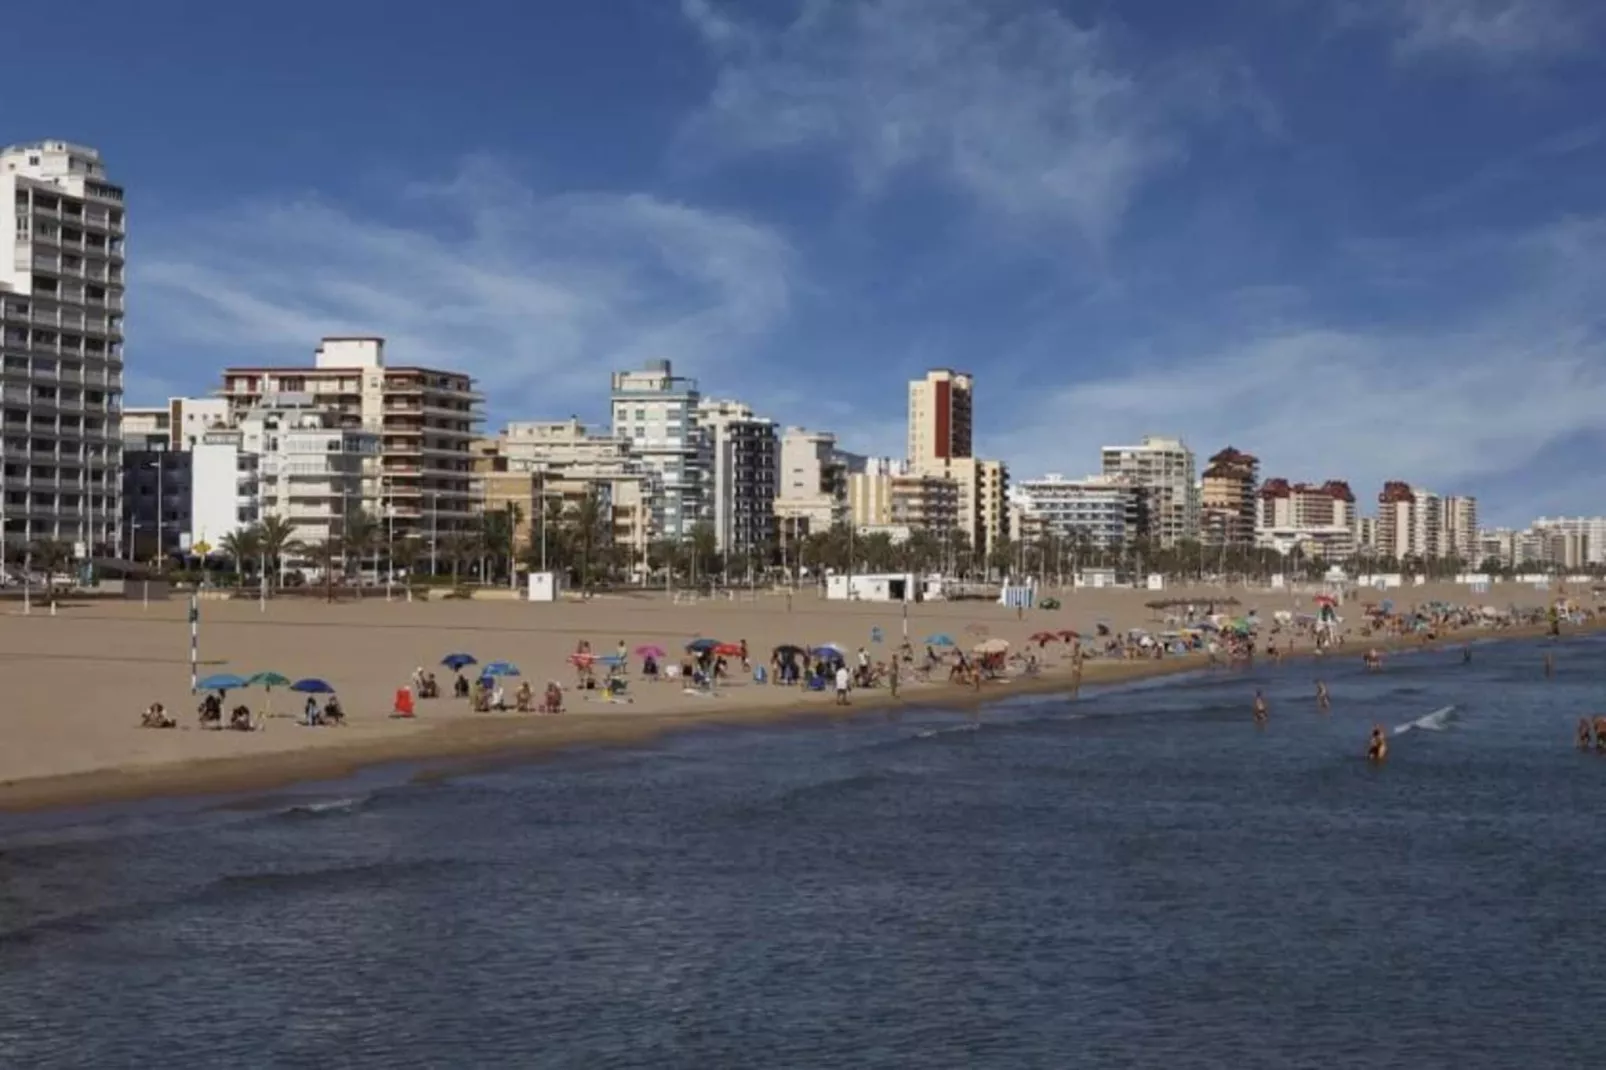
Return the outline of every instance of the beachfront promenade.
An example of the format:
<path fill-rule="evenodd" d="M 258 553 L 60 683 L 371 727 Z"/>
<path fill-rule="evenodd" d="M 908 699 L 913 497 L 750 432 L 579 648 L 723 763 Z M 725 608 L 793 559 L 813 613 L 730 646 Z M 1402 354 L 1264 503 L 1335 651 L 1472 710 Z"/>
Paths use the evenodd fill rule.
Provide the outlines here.
<path fill-rule="evenodd" d="M 832 709 L 829 695 L 755 684 L 733 665 L 733 679 L 714 696 L 687 693 L 678 682 L 642 682 L 633 663 L 630 704 L 611 704 L 571 690 L 563 716 L 474 712 L 450 696 L 451 674 L 438 664 L 449 651 L 514 663 L 538 693 L 549 678 L 569 687 L 575 675 L 566 659 L 583 639 L 599 654 L 649 644 L 664 646 L 672 663 L 695 636 L 748 644 L 755 664 L 766 663 L 773 646 L 833 643 L 887 660 L 902 640 L 906 620 L 898 604 L 827 602 L 811 592 L 678 602 L 659 594 L 610 596 L 545 605 L 516 601 L 366 601 L 329 604 L 315 599 L 237 600 L 201 602 L 200 673 L 268 671 L 327 680 L 336 688 L 350 721 L 344 728 L 304 727 L 294 723 L 304 695 L 242 690 L 228 699 L 278 713 L 253 733 L 200 730 L 191 693 L 187 598 L 149 604 L 66 601 L 54 617 L 40 605 L 27 617 L 14 604 L 0 619 L 0 657 L 7 665 L 7 699 L 0 711 L 0 805 L 95 797 L 97 782 L 115 796 L 187 787 L 193 779 L 248 785 L 331 774 L 368 761 L 421 759 L 593 741 L 622 741 L 698 720 L 759 719 Z M 1165 627 L 1159 614 L 1143 605 L 1158 595 L 1137 589 L 1063 592 L 1064 609 L 1024 612 L 981 601 L 909 605 L 906 631 L 918 654 L 931 633 L 946 633 L 965 649 L 984 638 L 1002 638 L 1022 652 L 1031 633 L 1072 629 L 1090 637 L 1100 621 L 1115 629 Z M 1473 597 L 1465 586 L 1431 585 L 1391 593 L 1398 602 L 1543 607 L 1554 595 L 1512 582 Z M 1267 620 L 1278 610 L 1311 609 L 1311 594 L 1217 588 L 1164 591 L 1167 599 L 1194 599 L 1200 607 L 1232 596 Z M 445 698 L 418 702 L 415 720 L 392 719 L 393 698 L 418 666 L 437 672 Z M 1195 658 L 1088 664 L 1089 682 L 1198 663 Z M 1037 688 L 1053 686 L 1070 674 L 1063 647 L 1047 647 Z M 955 697 L 947 685 L 905 679 L 901 701 L 917 703 Z M 158 701 L 180 720 L 178 730 L 140 730 L 140 713 Z M 1026 681 L 986 684 L 982 697 L 1003 697 Z M 861 705 L 888 699 L 880 690 L 857 695 Z M 1347 623 L 1359 623 L 1360 605 L 1343 608 Z"/>

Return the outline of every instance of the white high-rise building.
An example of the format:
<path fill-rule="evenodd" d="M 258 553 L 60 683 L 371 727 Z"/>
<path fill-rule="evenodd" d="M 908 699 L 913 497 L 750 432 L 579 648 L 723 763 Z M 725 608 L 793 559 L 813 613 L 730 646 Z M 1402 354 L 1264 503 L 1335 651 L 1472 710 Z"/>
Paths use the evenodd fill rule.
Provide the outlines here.
<path fill-rule="evenodd" d="M 1179 439 L 1144 435 L 1139 445 L 1107 446 L 1102 449 L 1102 475 L 1131 480 L 1144 490 L 1147 534 L 1160 547 L 1171 547 L 1184 540 L 1198 540 L 1200 531 L 1200 490 L 1196 475 L 1196 455 Z"/>
<path fill-rule="evenodd" d="M 121 432 L 124 290 L 124 192 L 108 180 L 97 151 L 58 140 L 0 148 L 0 302 L 0 342 L 4 351 L 0 376 L 0 431 L 4 460 L 0 483 L 0 527 L 8 550 L 45 538 L 69 543 L 86 555 L 121 553 Z"/>
<path fill-rule="evenodd" d="M 616 372 L 611 375 L 611 425 L 613 436 L 629 440 L 633 452 L 661 478 L 662 496 L 654 509 L 653 528 L 665 538 L 677 541 L 688 537 L 696 525 L 713 521 L 707 493 L 711 478 L 712 454 L 710 442 L 696 421 L 701 395 L 695 379 L 674 376 L 670 360 L 653 360 L 640 370 Z"/>
<path fill-rule="evenodd" d="M 232 426 L 205 431 L 192 450 L 190 511 L 196 544 L 206 544 L 215 551 L 227 535 L 272 516 L 290 523 L 296 541 L 309 546 L 344 536 L 346 519 L 355 513 L 363 502 L 365 466 L 380 454 L 380 434 L 347 425 L 339 412 L 323 406 L 310 394 L 265 396 L 257 407 L 239 414 Z"/>
<path fill-rule="evenodd" d="M 1591 565 L 1606 563 L 1606 517 L 1540 517 L 1530 526 L 1535 531 L 1551 532 L 1569 536 L 1576 536 L 1582 540 L 1584 548 L 1584 562 Z"/>
<path fill-rule="evenodd" d="M 711 456 L 711 505 L 718 549 L 726 556 L 728 572 L 764 567 L 777 531 L 773 503 L 778 491 L 779 447 L 774 421 L 756 416 L 752 408 L 738 401 L 705 399 L 699 403 L 697 419 L 708 440 Z"/>

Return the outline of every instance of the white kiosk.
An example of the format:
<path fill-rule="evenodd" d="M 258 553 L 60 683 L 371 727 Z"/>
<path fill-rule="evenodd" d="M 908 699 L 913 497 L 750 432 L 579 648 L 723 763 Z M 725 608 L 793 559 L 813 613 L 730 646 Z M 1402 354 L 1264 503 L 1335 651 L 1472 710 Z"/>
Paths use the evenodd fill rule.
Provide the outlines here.
<path fill-rule="evenodd" d="M 531 602 L 556 602 L 561 594 L 561 580 L 556 572 L 532 572 L 528 574 L 528 590 L 527 599 Z"/>

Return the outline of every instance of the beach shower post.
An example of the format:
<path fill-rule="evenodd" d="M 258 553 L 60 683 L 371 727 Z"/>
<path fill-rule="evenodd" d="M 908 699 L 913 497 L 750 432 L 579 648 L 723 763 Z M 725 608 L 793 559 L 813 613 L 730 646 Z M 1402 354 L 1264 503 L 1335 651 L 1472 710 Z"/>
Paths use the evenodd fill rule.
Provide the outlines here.
<path fill-rule="evenodd" d="M 191 593 L 189 605 L 190 646 L 191 689 L 192 695 L 196 692 L 198 684 L 198 642 L 199 602 L 198 593 Z"/>

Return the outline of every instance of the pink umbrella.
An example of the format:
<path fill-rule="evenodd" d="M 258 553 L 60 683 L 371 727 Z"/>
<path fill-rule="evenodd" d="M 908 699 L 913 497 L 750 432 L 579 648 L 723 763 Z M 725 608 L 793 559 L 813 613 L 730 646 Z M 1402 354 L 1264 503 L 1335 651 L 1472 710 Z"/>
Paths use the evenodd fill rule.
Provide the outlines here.
<path fill-rule="evenodd" d="M 663 659 L 666 655 L 666 651 L 660 646 L 648 644 L 636 647 L 634 651 L 635 655 L 639 657 L 645 658 L 649 657 L 657 659 Z"/>

